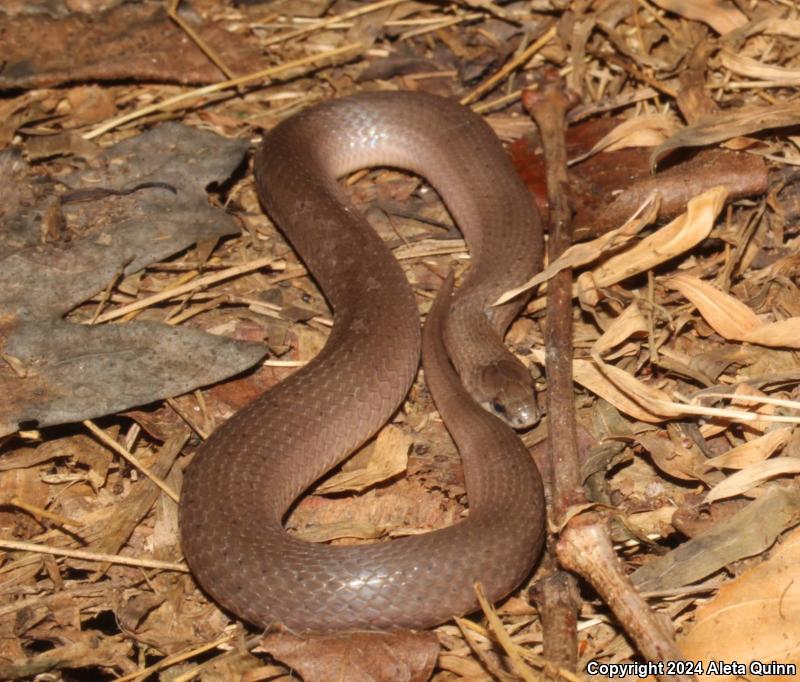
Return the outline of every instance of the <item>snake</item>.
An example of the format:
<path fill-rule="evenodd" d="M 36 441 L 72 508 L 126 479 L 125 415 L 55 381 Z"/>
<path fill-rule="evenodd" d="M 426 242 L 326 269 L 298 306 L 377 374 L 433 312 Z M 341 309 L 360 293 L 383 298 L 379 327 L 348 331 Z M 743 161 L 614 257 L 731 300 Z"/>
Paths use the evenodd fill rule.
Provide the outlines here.
<path fill-rule="evenodd" d="M 514 427 L 524 427 L 537 419 L 531 372 L 504 346 L 503 335 L 525 301 L 492 306 L 501 293 L 524 282 L 541 268 L 543 232 L 533 198 L 515 172 L 498 138 L 482 117 L 452 99 L 414 91 L 376 91 L 328 100 L 287 117 L 265 135 L 254 159 L 256 189 L 264 209 L 290 242 L 333 310 L 333 326 L 323 349 L 307 364 L 245 406 L 214 431 L 197 450 L 185 471 L 179 507 L 179 524 L 183 554 L 196 581 L 213 600 L 239 618 L 261 628 L 285 627 L 294 632 L 425 629 L 478 609 L 476 582 L 493 602 L 507 595 L 529 575 L 541 550 L 545 533 L 543 487 L 539 473 Z M 397 412 L 417 374 L 421 351 L 425 382 L 461 456 L 468 501 L 467 516 L 448 527 L 388 540 L 347 546 L 307 542 L 285 530 L 285 519 L 300 495 L 369 439 Z M 398 262 L 377 233 L 346 196 L 338 180 L 356 171 L 377 167 L 397 168 L 424 177 L 440 196 L 464 236 L 470 252 L 469 268 L 455 291 L 452 276 L 446 277 L 421 329 L 415 295 Z"/>

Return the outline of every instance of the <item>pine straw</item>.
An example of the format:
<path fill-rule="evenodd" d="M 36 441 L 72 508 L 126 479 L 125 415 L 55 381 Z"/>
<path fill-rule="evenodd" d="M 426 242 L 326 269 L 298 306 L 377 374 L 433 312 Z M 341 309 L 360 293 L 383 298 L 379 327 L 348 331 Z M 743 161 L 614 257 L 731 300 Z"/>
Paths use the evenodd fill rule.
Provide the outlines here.
<path fill-rule="evenodd" d="M 796 348 L 798 299 L 789 280 L 797 238 L 765 196 L 724 208 L 722 191 L 695 198 L 679 223 L 655 228 L 651 216 L 565 254 L 562 265 L 580 268 L 575 294 L 586 314 L 576 316 L 579 423 L 594 436 L 588 475 L 607 474 L 609 488 L 593 492 L 599 503 L 617 503 L 615 534 L 620 555 L 634 569 L 685 540 L 670 523 L 674 511 L 691 509 L 711 490 L 715 499 L 762 495 L 772 487 L 795 485 L 798 417 Z M 552 64 L 581 96 L 580 117 L 613 110 L 630 122 L 602 145 L 658 145 L 687 123 L 677 113 L 675 97 L 683 88 L 676 76 L 698 42 L 716 40 L 720 32 L 731 31 L 704 67 L 705 91 L 719 108 L 796 104 L 800 67 L 796 46 L 800 23 L 789 1 L 758 2 L 760 14 L 747 23 L 748 2 L 707 2 L 572 3 L 567 12 L 561 3 L 536 0 L 520 19 L 531 31 L 506 54 L 507 42 L 498 36 L 499 19 L 518 20 L 518 8 L 477 1 L 439 6 L 391 0 L 364 5 L 335 4 L 335 11 L 313 20 L 263 9 L 195 3 L 205 20 L 222 22 L 263 46 L 272 66 L 206 87 L 180 91 L 151 84 L 106 86 L 124 113 L 92 127 L 67 114 L 59 123 L 105 145 L 168 116 L 230 136 L 254 136 L 311 103 L 367 88 L 428 88 L 458 97 L 483 113 L 498 132 L 516 135 L 533 128 L 520 114 L 518 99 L 529 74 Z M 70 443 L 81 435 L 67 435 L 53 445 L 73 457 L 31 464 L 3 484 L 19 501 L 43 479 L 50 487 L 49 499 L 6 508 L 6 526 L 31 542 L 8 551 L 0 580 L 7 605 L 1 610 L 10 651 L 33 658 L 30 641 L 51 637 L 58 649 L 78 627 L 116 649 L 113 660 L 74 659 L 66 667 L 111 668 L 131 679 L 211 650 L 223 659 L 234 635 L 220 636 L 228 618 L 204 602 L 188 579 L 154 570 L 168 565 L 142 563 L 136 571 L 115 567 L 109 555 L 75 552 L 81 532 L 61 522 L 67 518 L 83 527 L 107 516 L 108 534 L 85 538 L 93 547 L 114 546 L 118 511 L 114 497 L 138 476 L 121 463 L 108 464 L 108 476 L 92 478 Z M 109 295 L 99 322 L 146 310 L 209 320 L 204 327 L 232 325 L 242 309 L 253 319 L 287 321 L 283 308 L 241 293 L 264 289 L 264 278 L 249 271 L 275 258 L 255 253 L 284 254 L 293 285 L 315 297 L 315 290 L 268 220 L 260 215 L 249 173 L 229 190 L 245 227 L 241 238 L 219 245 L 206 264 L 247 263 L 208 277 L 151 268 L 144 289 L 163 291 L 127 306 L 128 296 Z M 491 663 L 483 652 L 500 640 L 520 678 L 541 666 L 539 620 L 518 593 L 501 610 L 506 634 L 466 621 L 437 629 L 443 648 L 436 680 L 478 679 Z M 472 88 L 460 84 L 455 69 L 395 76 L 385 83 L 358 83 L 357 76 L 376 60 L 405 49 L 422 58 L 439 50 L 489 66 Z M 122 541 L 125 555 L 177 559 L 173 503 L 160 499 Z M 423 302 L 430 298 L 431 275 L 465 259 L 463 243 L 431 239 L 396 247 Z M 627 660 L 634 654 L 602 605 L 589 596 L 581 615 L 582 659 Z M 662 598 L 653 602 L 679 629 L 690 627 L 696 605 L 759 556 L 730 566 L 699 586 L 651 590 Z M 165 449 L 127 418 L 104 422 L 114 438 L 151 467 Z M 787 166 L 799 164 L 798 137 L 767 136 L 758 143 L 740 136 L 729 143 Z M 186 419 L 202 434 L 214 420 L 214 394 L 199 392 L 171 403 L 181 408 L 179 420 L 165 407 L 173 426 Z M 324 339 L 327 319 L 322 314 L 286 328 L 305 354 L 272 365 L 300 365 Z M 406 193 L 415 182 L 393 173 L 361 176 L 353 191 L 382 196 Z M 412 393 L 401 425 L 420 443 L 431 414 L 418 386 Z M 9 456 L 28 457 L 30 446 L 48 447 L 48 432 L 14 440 Z M 509 335 L 523 349 L 541 334 L 527 318 L 517 323 Z M 700 445 L 717 455 L 736 450 L 736 468 L 710 469 Z M 436 230 L 393 219 L 403 237 L 437 234 Z M 65 512 L 59 501 L 72 485 L 91 491 Z M 36 630 L 45 603 L 58 625 Z M 653 438 L 669 444 L 679 456 L 658 457 Z M 525 436 L 529 444 L 543 440 L 546 425 Z M 784 258 L 758 261 L 759 247 Z M 534 316 L 543 306 L 536 297 L 527 312 Z M 183 299 L 201 286 L 212 294 Z M 276 679 L 273 667 L 260 669 L 264 679 Z M 714 376 L 714 366 L 727 356 L 731 360 Z M 97 305 L 87 302 L 86 316 L 94 316 Z M 71 557 L 56 562 L 44 552 Z M 774 423 L 787 429 L 775 438 Z M 223 301 L 241 308 L 216 308 Z"/>

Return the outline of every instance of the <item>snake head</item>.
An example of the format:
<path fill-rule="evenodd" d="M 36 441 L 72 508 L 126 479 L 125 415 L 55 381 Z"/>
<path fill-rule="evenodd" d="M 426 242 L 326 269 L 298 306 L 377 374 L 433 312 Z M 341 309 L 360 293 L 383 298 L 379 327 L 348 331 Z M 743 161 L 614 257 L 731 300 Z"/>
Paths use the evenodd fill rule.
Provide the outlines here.
<path fill-rule="evenodd" d="M 536 424 L 540 417 L 533 380 L 527 369 L 518 360 L 502 359 L 484 367 L 481 373 L 481 406 L 516 429 L 528 428 Z"/>

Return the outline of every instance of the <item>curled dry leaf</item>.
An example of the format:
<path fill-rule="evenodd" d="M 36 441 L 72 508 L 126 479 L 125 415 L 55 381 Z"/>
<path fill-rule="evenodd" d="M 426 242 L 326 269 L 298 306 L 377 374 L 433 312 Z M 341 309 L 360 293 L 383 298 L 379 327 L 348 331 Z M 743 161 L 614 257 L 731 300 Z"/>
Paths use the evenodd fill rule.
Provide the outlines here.
<path fill-rule="evenodd" d="M 674 118 L 663 114 L 649 114 L 635 117 L 620 124 L 607 134 L 588 151 L 570 160 L 570 166 L 602 151 L 612 151 L 632 147 L 647 147 L 656 146 L 662 143 L 677 131 L 678 126 Z"/>
<path fill-rule="evenodd" d="M 788 442 L 792 432 L 792 427 L 781 427 L 735 447 L 723 454 L 705 461 L 705 466 L 721 469 L 743 469 L 765 460 L 785 446 Z"/>
<path fill-rule="evenodd" d="M 616 384 L 610 381 L 604 373 L 600 371 L 594 363 L 586 360 L 574 360 L 573 365 L 573 372 L 575 380 L 586 388 L 607 401 L 622 412 L 640 421 L 651 423 L 657 423 L 664 420 L 666 416 L 648 410 L 630 397 L 628 392 L 619 388 Z M 640 384 L 634 378 L 619 370 L 631 381 Z M 604 367 L 613 367 L 610 364 Z"/>
<path fill-rule="evenodd" d="M 747 17 L 733 3 L 722 0 L 654 0 L 654 4 L 664 9 L 679 15 L 687 19 L 699 21 L 708 25 L 718 33 L 723 34 L 740 27 L 747 23 Z"/>
<path fill-rule="evenodd" d="M 706 661 L 776 661 L 800 665 L 800 583 L 797 579 L 797 567 L 800 562 L 800 531 L 794 530 L 769 559 L 745 571 L 737 578 L 723 585 L 713 599 L 699 607 L 689 634 L 678 643 L 687 659 Z M 705 675 L 700 678 L 724 682 L 744 678 L 733 676 Z M 796 675 L 769 676 L 771 682 L 786 682 L 797 679 Z"/>
<path fill-rule="evenodd" d="M 689 250 L 707 237 L 729 193 L 725 187 L 716 187 L 694 198 L 688 203 L 686 212 L 633 247 L 611 257 L 595 269 L 591 274 L 597 287 L 606 287 L 648 270 Z"/>
<path fill-rule="evenodd" d="M 720 53 L 719 58 L 723 66 L 736 74 L 761 81 L 768 82 L 771 87 L 781 87 L 794 86 L 800 84 L 800 69 L 783 67 L 765 63 L 749 58 L 726 49 Z"/>
<path fill-rule="evenodd" d="M 627 307 L 612 323 L 597 340 L 592 348 L 592 352 L 601 355 L 632 337 L 646 334 L 648 330 L 648 325 L 638 305 L 634 302 Z"/>
<path fill-rule="evenodd" d="M 701 580 L 715 573 L 730 563 L 759 554 L 771 546 L 782 532 L 796 525 L 800 509 L 800 492 L 796 489 L 773 488 L 760 498 L 752 502 L 729 518 L 711 525 L 707 531 L 695 536 L 666 554 L 656 558 L 637 569 L 630 577 L 640 590 L 647 591 L 670 590 Z"/>
<path fill-rule="evenodd" d="M 619 228 L 608 232 L 593 240 L 573 245 L 547 267 L 524 284 L 508 291 L 501 295 L 493 305 L 500 305 L 510 300 L 521 293 L 529 290 L 550 279 L 563 270 L 569 268 L 573 268 L 593 262 L 609 251 L 618 249 L 628 242 L 646 226 L 652 223 L 658 215 L 659 205 L 659 196 L 655 194 L 649 197 L 626 223 Z"/>
<path fill-rule="evenodd" d="M 324 482 L 315 490 L 315 494 L 329 494 L 350 491 L 361 491 L 377 483 L 384 481 L 405 471 L 407 466 L 409 450 L 413 442 L 409 435 L 396 426 L 390 425 L 381 431 L 373 445 L 362 450 L 343 465 L 340 472 Z"/>
<path fill-rule="evenodd" d="M 650 453 L 654 463 L 664 472 L 675 478 L 690 482 L 703 481 L 705 478 L 701 469 L 702 464 L 697 455 L 690 450 L 669 439 L 647 434 L 640 434 L 635 436 L 635 440 Z"/>
<path fill-rule="evenodd" d="M 761 325 L 760 319 L 744 304 L 732 296 L 703 281 L 696 277 L 685 274 L 679 274 L 667 280 L 666 284 L 679 291 L 696 306 L 706 322 L 719 334 L 727 339 L 741 340 L 744 335 Z"/>
<path fill-rule="evenodd" d="M 654 150 L 651 155 L 651 166 L 655 167 L 659 160 L 677 148 L 705 146 L 767 129 L 796 125 L 800 120 L 800 110 L 794 102 L 766 107 L 752 106 L 744 107 L 705 118 L 693 125 L 684 128 Z"/>
<path fill-rule="evenodd" d="M 792 457 L 779 457 L 752 465 L 733 474 L 722 481 L 709 491 L 705 501 L 708 503 L 748 492 L 765 481 L 780 476 L 800 473 L 800 459 Z"/>
<path fill-rule="evenodd" d="M 706 322 L 719 334 L 726 339 L 746 342 L 773 347 L 800 348 L 800 317 L 795 317 L 773 323 L 762 323 L 758 316 L 744 304 L 732 296 L 697 278 L 686 274 L 679 274 L 667 280 L 668 285 L 678 290 L 695 305 Z"/>
<path fill-rule="evenodd" d="M 622 412 L 640 421 L 651 423 L 659 423 L 670 417 L 677 416 L 682 412 L 676 411 L 665 414 L 664 405 L 673 405 L 665 393 L 640 382 L 626 372 L 601 362 L 603 372 L 594 361 L 577 358 L 573 360 L 573 377 L 576 382 L 605 400 Z M 531 358 L 538 363 L 544 363 L 545 358 L 543 350 L 534 349 L 531 353 Z M 621 385 L 609 379 L 604 371 L 609 369 Z M 652 404 L 658 405 L 658 409 L 651 411 L 648 406 Z"/>
<path fill-rule="evenodd" d="M 592 356 L 598 371 L 614 385 L 635 402 L 649 414 L 658 417 L 657 419 L 647 419 L 643 421 L 662 421 L 667 418 L 677 417 L 683 414 L 681 405 L 673 402 L 668 395 L 661 390 L 640 381 L 625 371 L 613 365 L 605 363 L 596 355 Z"/>

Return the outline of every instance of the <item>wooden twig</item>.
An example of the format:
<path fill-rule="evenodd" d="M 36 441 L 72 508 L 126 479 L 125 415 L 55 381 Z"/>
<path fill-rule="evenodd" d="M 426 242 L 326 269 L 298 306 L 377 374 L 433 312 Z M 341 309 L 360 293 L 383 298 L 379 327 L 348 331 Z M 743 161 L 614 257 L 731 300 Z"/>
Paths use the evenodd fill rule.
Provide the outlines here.
<path fill-rule="evenodd" d="M 548 282 L 548 314 L 546 360 L 549 387 L 547 395 L 550 434 L 557 434 L 549 443 L 551 478 L 551 525 L 563 528 L 560 537 L 550 546 L 561 565 L 589 582 L 612 610 L 643 656 L 652 661 L 680 660 L 681 655 L 668 628 L 651 610 L 630 582 L 614 552 L 603 515 L 591 510 L 570 516 L 570 509 L 587 502 L 581 486 L 572 385 L 572 270 L 562 270 Z M 559 86 L 557 74 L 549 72 L 538 91 L 524 94 L 523 101 L 539 125 L 547 168 L 550 237 L 549 256 L 551 262 L 572 244 L 571 209 L 569 203 L 564 128 L 569 100 Z M 577 604 L 574 578 L 559 570 L 551 554 L 545 573 L 533 591 L 543 621 L 545 656 L 556 664 L 575 667 L 577 659 Z M 693 679 L 689 676 L 661 674 L 659 680 L 674 682 Z"/>
<path fill-rule="evenodd" d="M 578 463 L 572 376 L 572 270 L 567 269 L 557 273 L 548 285 L 546 347 L 548 433 L 557 437 L 548 437 L 548 444 L 551 524 L 561 525 L 570 506 L 582 501 Z M 566 151 L 564 139 L 565 120 L 568 101 L 559 87 L 557 74 L 552 74 L 537 90 L 523 93 L 523 102 L 535 119 L 543 142 L 547 174 L 547 186 L 549 210 L 549 231 L 548 254 L 551 263 L 572 244 L 571 209 L 568 202 Z M 579 605 L 575 578 L 557 567 L 554 547 L 550 546 L 543 565 L 542 576 L 535 584 L 532 594 L 542 619 L 544 656 L 554 664 L 574 669 L 577 663 L 577 617 Z"/>

